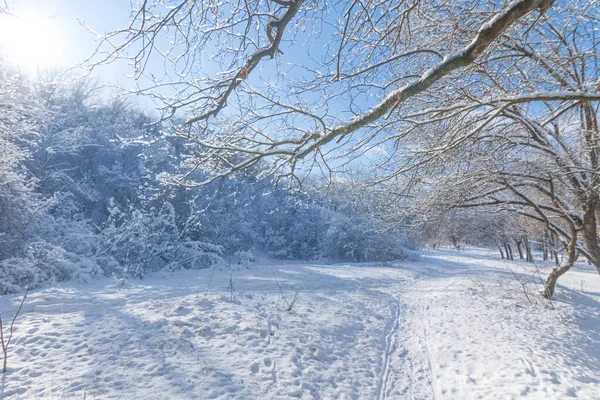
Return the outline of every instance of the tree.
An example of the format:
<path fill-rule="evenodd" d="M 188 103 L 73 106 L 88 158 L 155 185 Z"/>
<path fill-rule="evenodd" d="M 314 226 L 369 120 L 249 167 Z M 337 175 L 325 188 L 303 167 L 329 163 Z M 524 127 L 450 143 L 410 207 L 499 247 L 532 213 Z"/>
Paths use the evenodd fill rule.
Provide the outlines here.
<path fill-rule="evenodd" d="M 300 178 L 307 170 L 299 167 L 300 160 L 309 159 L 307 164 L 319 163 L 325 176 L 334 168 L 330 159 L 341 154 L 330 149 L 341 145 L 346 156 L 357 157 L 372 147 L 394 143 L 404 135 L 405 115 L 437 100 L 436 91 L 453 81 L 461 81 L 477 73 L 475 61 L 488 52 L 496 39 L 508 31 L 515 35 L 528 31 L 552 4 L 552 0 L 528 0 L 511 2 L 498 11 L 494 3 L 471 4 L 465 1 L 401 2 L 329 2 L 321 4 L 303 0 L 275 0 L 252 2 L 232 1 L 219 4 L 202 1 L 143 2 L 133 13 L 130 27 L 104 35 L 95 56 L 89 59 L 93 66 L 124 57 L 132 59 L 137 76 L 151 82 L 143 91 L 163 102 L 165 118 L 190 109 L 188 116 L 176 131 L 175 135 L 197 145 L 198 151 L 192 163 L 187 164 L 192 173 L 202 168 L 209 172 L 204 183 L 219 179 L 268 159 L 271 175 Z M 147 66 L 164 57 L 171 69 L 158 77 Z M 293 57 L 304 40 L 311 44 L 306 55 Z M 179 182 L 191 185 L 198 184 L 183 173 Z M 161 89 L 170 86 L 173 97 Z M 265 62 L 275 58 L 275 65 Z"/>
<path fill-rule="evenodd" d="M 590 10 L 573 6 L 544 16 L 529 34 L 534 40 L 526 42 L 507 34 L 498 40 L 495 60 L 482 68 L 481 79 L 462 93 L 468 101 L 440 109 L 419 122 L 419 128 L 428 131 L 418 145 L 413 165 L 436 159 L 442 184 L 438 196 L 447 206 L 464 208 L 485 207 L 511 211 L 542 224 L 548 237 L 559 240 L 567 256 L 549 275 L 544 293 L 549 299 L 553 296 L 557 279 L 573 267 L 579 253 L 583 255 L 600 271 L 600 246 L 598 236 L 599 187 L 600 177 L 597 172 L 599 167 L 598 90 L 598 50 L 600 40 L 595 34 L 598 9 Z M 488 93 L 491 102 L 476 98 L 476 92 Z M 492 73 L 494 69 L 503 71 L 498 77 Z"/>
<path fill-rule="evenodd" d="M 31 216 L 40 206 L 34 191 L 36 181 L 25 167 L 25 162 L 31 155 L 27 146 L 35 134 L 36 130 L 35 114 L 38 109 L 24 77 L 2 63 L 0 67 L 0 258 L 17 255 L 22 249 L 24 244 L 23 238 L 26 234 L 27 226 Z"/>

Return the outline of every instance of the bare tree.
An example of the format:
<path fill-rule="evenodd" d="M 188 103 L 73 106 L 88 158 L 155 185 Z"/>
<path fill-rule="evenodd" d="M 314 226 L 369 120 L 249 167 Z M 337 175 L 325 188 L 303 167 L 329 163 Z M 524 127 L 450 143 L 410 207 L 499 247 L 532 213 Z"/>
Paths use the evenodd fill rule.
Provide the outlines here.
<path fill-rule="evenodd" d="M 429 115 L 419 124 L 430 129 L 428 140 L 422 143 L 414 160 L 436 160 L 442 166 L 441 154 L 453 156 L 452 168 L 444 167 L 448 180 L 438 196 L 457 207 L 486 207 L 512 211 L 543 224 L 552 237 L 559 241 L 566 254 L 565 259 L 552 271 L 547 280 L 544 295 L 549 298 L 553 296 L 557 280 L 573 266 L 579 253 L 583 255 L 600 271 L 600 246 L 598 236 L 598 214 L 600 203 L 598 104 L 599 65 L 597 28 L 598 10 L 573 7 L 559 12 L 557 17 L 544 16 L 529 32 L 537 41 L 528 43 L 506 34 L 496 42 L 496 58 L 482 69 L 482 80 L 473 86 L 474 90 L 487 92 L 493 101 L 483 101 L 466 88 L 462 93 L 471 104 L 459 104 Z M 492 74 L 492 68 L 502 69 L 502 75 Z"/>
<path fill-rule="evenodd" d="M 11 341 L 13 337 L 14 329 L 14 324 L 22 309 L 27 296 L 29 289 L 29 285 L 26 289 L 24 294 L 20 301 L 18 309 L 13 317 L 8 329 L 7 334 L 5 338 L 4 331 L 5 329 L 2 322 L 2 317 L 0 312 L 0 344 L 2 348 L 3 356 L 3 362 L 2 373 L 6 373 L 7 367 L 8 352 Z"/>
<path fill-rule="evenodd" d="M 197 145 L 199 151 L 183 163 L 190 173 L 177 176 L 178 183 L 192 185 L 207 183 L 268 160 L 271 167 L 265 174 L 298 178 L 319 167 L 326 177 L 345 161 L 332 161 L 337 158 L 355 158 L 382 146 L 389 146 L 391 154 L 384 167 L 400 170 L 397 157 L 401 151 L 396 143 L 411 130 L 408 117 L 427 105 L 434 106 L 439 99 L 438 92 L 451 82 L 460 82 L 478 74 L 476 60 L 492 50 L 494 41 L 508 31 L 515 36 L 525 34 L 552 4 L 552 0 L 526 0 L 510 2 L 500 9 L 493 3 L 463 1 L 337 1 L 321 3 L 299 0 L 228 1 L 223 2 L 179 0 L 175 1 L 144 1 L 133 12 L 131 24 L 125 29 L 105 35 L 90 63 L 96 65 L 112 61 L 115 57 L 128 58 L 134 64 L 136 77 L 151 84 L 139 91 L 153 96 L 162 104 L 165 117 L 186 113 L 185 121 L 177 127 L 175 135 Z M 147 66 L 156 64 L 157 60 L 163 61 L 170 72 L 158 76 Z M 189 180 L 200 168 L 209 173 L 205 182 Z"/>

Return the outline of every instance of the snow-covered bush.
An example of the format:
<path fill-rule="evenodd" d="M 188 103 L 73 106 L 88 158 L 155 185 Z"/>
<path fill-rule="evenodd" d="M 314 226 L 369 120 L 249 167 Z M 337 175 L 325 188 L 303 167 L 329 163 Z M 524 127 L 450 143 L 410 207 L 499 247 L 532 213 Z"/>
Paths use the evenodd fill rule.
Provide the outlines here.
<path fill-rule="evenodd" d="M 216 265 L 223 264 L 223 247 L 202 241 L 190 239 L 185 231 L 182 231 L 175 221 L 176 217 L 173 206 L 169 203 L 164 203 L 159 209 L 153 208 L 149 210 L 138 209 L 130 205 L 126 211 L 121 210 L 111 198 L 109 211 L 110 215 L 106 226 L 101 233 L 104 248 L 97 255 L 110 255 L 116 259 L 119 266 L 117 270 L 104 272 L 141 278 L 147 273 L 165 268 L 170 270 L 207 268 Z"/>
<path fill-rule="evenodd" d="M 237 258 L 237 264 L 242 268 L 249 269 L 257 263 L 257 261 L 253 254 L 251 250 L 240 250 L 235 253 L 235 257 Z"/>
<path fill-rule="evenodd" d="M 0 261 L 0 294 L 10 293 L 20 291 L 27 287 L 34 288 L 44 283 L 51 283 L 59 281 L 72 280 L 88 284 L 92 280 L 101 276 L 103 271 L 96 261 L 89 257 L 73 253 L 44 241 L 29 243 L 24 256 L 10 258 Z"/>
<path fill-rule="evenodd" d="M 41 283 L 48 281 L 51 278 L 38 268 L 37 261 L 25 258 L 18 258 L 8 258 L 0 261 L 0 295 L 21 291 L 26 287 L 30 285 L 34 287 Z"/>
<path fill-rule="evenodd" d="M 408 250 L 409 242 L 403 235 L 385 233 L 378 227 L 379 221 L 373 217 L 366 217 L 360 214 L 349 214 L 337 212 L 330 212 L 328 227 L 324 234 L 322 246 L 324 257 L 333 260 L 340 260 L 357 262 L 378 261 L 405 260 L 415 257 L 415 252 Z"/>
<path fill-rule="evenodd" d="M 251 249 L 255 248 L 277 258 L 310 260 L 322 258 L 357 261 L 401 258 L 403 253 L 397 238 L 380 234 L 376 220 L 367 212 L 372 201 L 347 184 L 326 195 L 314 189 L 304 193 L 282 190 L 275 181 L 258 178 L 267 166 L 257 164 L 254 169 L 201 188 L 174 186 L 172 177 L 187 173 L 185 161 L 192 150 L 176 140 L 160 140 L 162 126 L 151 124 L 148 116 L 119 100 L 107 102 L 98 99 L 98 85 L 82 79 L 67 85 L 57 84 L 56 73 L 41 74 L 37 82 L 31 83 L 2 64 L 0 68 L 0 221 L 0 293 L 16 291 L 25 287 L 65 280 L 89 281 L 103 275 L 142 277 L 152 271 L 203 268 L 224 265 L 226 256 L 234 257 L 241 266 L 248 269 L 255 262 Z"/>
<path fill-rule="evenodd" d="M 226 265 L 226 262 L 222 256 L 224 252 L 222 246 L 200 241 L 188 240 L 184 240 L 175 244 L 172 251 L 162 260 L 169 263 L 164 268 L 169 271 L 174 271 L 182 269 L 201 269 L 213 267 L 222 267 Z"/>

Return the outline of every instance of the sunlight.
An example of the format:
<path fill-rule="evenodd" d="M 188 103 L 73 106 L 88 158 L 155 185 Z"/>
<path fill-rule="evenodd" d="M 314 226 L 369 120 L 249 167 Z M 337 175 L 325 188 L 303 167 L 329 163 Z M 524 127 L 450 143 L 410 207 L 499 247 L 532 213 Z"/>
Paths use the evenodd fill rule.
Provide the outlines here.
<path fill-rule="evenodd" d="M 8 60 L 27 70 L 35 70 L 39 68 L 45 68 L 59 64 L 61 64 L 63 56 L 63 40 L 58 22 L 54 18 L 26 16 L 11 17 L 6 16 L 0 20 L 0 52 L 6 56 Z"/>

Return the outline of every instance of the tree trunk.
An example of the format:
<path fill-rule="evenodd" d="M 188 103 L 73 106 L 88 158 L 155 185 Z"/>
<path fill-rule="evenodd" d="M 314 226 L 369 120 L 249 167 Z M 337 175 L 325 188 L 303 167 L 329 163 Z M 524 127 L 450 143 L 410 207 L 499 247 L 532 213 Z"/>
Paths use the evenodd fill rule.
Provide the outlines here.
<path fill-rule="evenodd" d="M 576 260 L 577 254 L 577 247 L 578 233 L 574 223 L 571 223 L 571 237 L 567 249 L 567 256 L 566 260 L 552 270 L 546 281 L 543 296 L 551 300 L 554 294 L 556 284 L 558 279 L 570 269 L 571 269 Z"/>
<path fill-rule="evenodd" d="M 460 250 L 461 239 L 459 237 L 452 235 L 450 238 L 451 241 L 453 245 L 456 250 Z"/>
<path fill-rule="evenodd" d="M 600 247 L 597 224 L 598 219 L 597 214 L 600 203 L 600 198 L 597 189 L 600 185 L 600 177 L 597 172 L 600 167 L 600 130 L 597 117 L 597 108 L 588 102 L 582 102 L 582 108 L 584 119 L 583 125 L 591 166 L 593 173 L 584 215 L 583 220 L 582 235 L 587 248 L 588 258 L 600 274 Z"/>
<path fill-rule="evenodd" d="M 505 256 L 504 258 L 504 254 L 501 246 L 500 245 L 499 243 L 498 245 L 498 249 L 500 253 L 501 257 L 502 260 L 504 260 Z"/>
<path fill-rule="evenodd" d="M 596 211 L 600 202 L 600 201 L 596 196 L 592 196 L 588 205 L 588 209 L 584 215 L 582 234 L 586 247 L 586 249 L 589 254 L 588 260 L 594 265 L 600 274 L 600 244 L 598 236 L 597 221 Z"/>
<path fill-rule="evenodd" d="M 523 237 L 525 238 L 523 240 L 526 252 L 526 261 L 532 263 L 534 262 L 533 257 L 531 245 L 527 237 Z"/>
<path fill-rule="evenodd" d="M 532 252 L 531 247 L 527 247 L 527 256 L 526 261 L 533 264 L 534 260 Z"/>
<path fill-rule="evenodd" d="M 548 277 L 544 289 L 544 297 L 551 300 L 555 291 L 555 287 L 557 280 L 571 268 L 574 265 L 568 261 L 563 265 L 555 267 Z"/>
<path fill-rule="evenodd" d="M 518 239 L 520 240 L 514 239 L 514 240 L 517 247 L 517 250 L 519 254 L 519 259 L 523 259 L 524 258 L 522 248 L 522 238 Z"/>
<path fill-rule="evenodd" d="M 509 243 L 506 240 L 505 245 L 505 247 L 507 255 L 507 259 L 512 261 L 513 259 L 513 254 L 512 249 Z"/>

